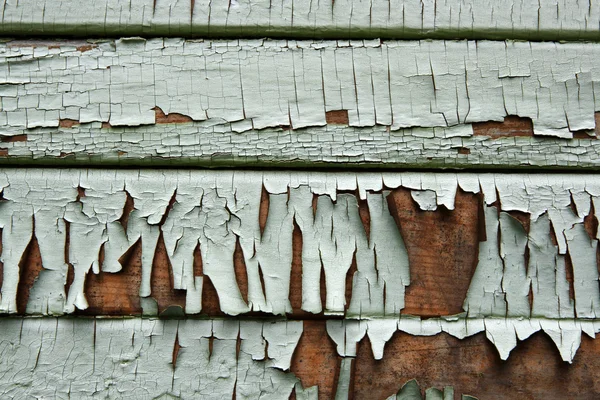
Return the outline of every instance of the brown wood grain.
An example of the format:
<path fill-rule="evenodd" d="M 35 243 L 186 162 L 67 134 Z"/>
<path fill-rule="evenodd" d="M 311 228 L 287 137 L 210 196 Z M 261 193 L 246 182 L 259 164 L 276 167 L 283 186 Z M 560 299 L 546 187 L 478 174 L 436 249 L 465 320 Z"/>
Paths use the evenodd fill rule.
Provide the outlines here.
<path fill-rule="evenodd" d="M 479 197 L 459 190 L 456 195 L 455 210 L 451 211 L 442 206 L 436 211 L 422 211 L 412 199 L 409 189 L 396 189 L 388 197 L 389 208 L 396 220 L 408 250 L 411 282 L 406 291 L 404 313 L 428 317 L 457 314 L 463 311 L 462 305 L 477 263 L 479 226 Z"/>
<path fill-rule="evenodd" d="M 330 399 L 334 398 L 341 359 L 337 354 L 335 345 L 328 335 L 326 329 L 326 322 L 321 320 L 305 320 L 303 326 L 303 332 L 293 356 L 290 370 L 298 377 L 305 388 L 316 385 L 318 385 L 319 391 L 319 399 Z"/>
<path fill-rule="evenodd" d="M 546 334 L 539 332 L 519 344 L 512 352 L 507 361 L 502 361 L 493 345 L 486 339 L 484 333 L 460 340 L 443 333 L 432 337 L 420 337 L 398 332 L 386 346 L 383 360 L 377 361 L 373 359 L 368 338 L 359 343 L 356 364 L 355 399 L 384 399 L 396 392 L 408 379 L 417 379 L 422 388 L 454 386 L 456 399 L 461 394 L 470 394 L 483 400 L 506 399 L 546 399 L 600 399 L 600 379 L 598 379 L 600 342 L 584 335 L 581 346 L 572 364 L 562 361 L 554 344 Z"/>
<path fill-rule="evenodd" d="M 482 333 L 460 340 L 444 333 L 430 337 L 414 336 L 398 331 L 386 345 L 383 360 L 374 360 L 369 340 L 367 335 L 358 345 L 353 384 L 353 399 L 385 399 L 398 391 L 405 382 L 411 379 L 417 379 L 423 391 L 430 387 L 454 386 L 456 399 L 460 399 L 460 394 L 470 394 L 482 400 L 509 399 L 521 399 L 525 400 L 594 399 L 600 398 L 600 380 L 597 375 L 600 370 L 600 340 L 595 340 L 583 335 L 581 346 L 572 364 L 562 361 L 555 345 L 545 333 L 539 332 L 517 345 L 507 361 L 502 361 L 495 348 Z M 304 387 L 319 385 L 319 398 L 329 399 L 334 397 L 341 358 L 337 354 L 334 344 L 326 334 L 325 321 L 311 320 L 304 322 L 304 331 L 292 360 L 291 370 L 301 381 Z"/>
<path fill-rule="evenodd" d="M 139 291 L 141 279 L 141 243 L 138 242 L 120 259 L 123 267 L 119 273 L 113 273 L 101 272 L 95 275 L 91 270 L 87 275 L 84 290 L 89 306 L 86 310 L 77 310 L 76 313 L 82 315 L 123 315 L 123 310 L 128 310 L 132 314 L 137 315 L 141 314 L 142 310 L 140 303 Z"/>
<path fill-rule="evenodd" d="M 408 251 L 412 283 L 407 287 L 405 313 L 427 317 L 462 313 L 462 304 L 476 264 L 479 235 L 481 231 L 479 224 L 479 196 L 458 191 L 455 210 L 450 211 L 441 206 L 437 211 L 422 211 L 412 199 L 408 190 L 396 188 L 388 198 L 389 210 L 397 222 Z M 137 242 L 121 259 L 122 269 L 119 273 L 89 272 L 86 279 L 85 291 L 90 308 L 77 312 L 84 315 L 138 315 L 142 312 L 138 296 L 141 279 L 141 243 Z M 152 297 L 158 302 L 159 314 L 171 306 L 185 307 L 185 291 L 173 289 L 173 278 L 170 264 L 161 234 L 158 241 L 154 259 L 151 282 Z M 292 243 L 292 272 L 290 282 L 290 299 L 293 310 L 290 316 L 296 318 L 324 318 L 323 313 L 316 315 L 302 311 L 302 235 L 300 229 L 295 225 Z M 32 246 L 23 261 L 21 290 L 19 311 L 25 309 L 28 291 L 41 269 L 39 250 Z M 218 296 L 209 278 L 205 276 L 202 299 L 202 315 L 213 316 L 226 316 L 220 309 Z M 247 277 L 243 254 L 238 242 L 234 255 L 234 265 L 237 282 L 243 297 L 247 300 Z M 366 201 L 359 201 L 359 213 L 366 234 L 369 235 L 370 218 Z M 349 305 L 352 295 L 352 278 L 357 269 L 354 261 L 346 277 L 346 300 Z M 268 196 L 265 192 L 262 198 L 261 211 L 259 215 L 260 226 L 263 230 L 268 216 Z M 202 259 L 199 245 L 194 252 L 194 270 L 196 276 L 202 276 Z M 120 221 L 126 227 L 131 203 Z M 326 292 L 325 285 L 321 282 L 321 293 L 323 305 Z M 259 315 L 254 312 L 247 315 Z"/>
<path fill-rule="evenodd" d="M 506 116 L 503 122 L 490 121 L 473 123 L 473 134 L 477 136 L 487 136 L 493 138 L 507 137 L 524 136 L 533 136 L 533 124 L 531 118 L 524 118 L 516 116 Z"/>

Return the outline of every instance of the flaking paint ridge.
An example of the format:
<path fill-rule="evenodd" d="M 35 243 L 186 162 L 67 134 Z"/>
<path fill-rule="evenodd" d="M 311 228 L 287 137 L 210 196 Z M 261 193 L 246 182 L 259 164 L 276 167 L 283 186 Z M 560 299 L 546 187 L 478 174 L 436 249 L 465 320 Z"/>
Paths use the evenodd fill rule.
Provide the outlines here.
<path fill-rule="evenodd" d="M 166 115 L 181 114 L 194 121 L 206 121 L 211 125 L 227 122 L 235 132 L 286 126 L 296 129 L 326 125 L 326 111 L 347 110 L 349 126 L 362 127 L 386 126 L 392 131 L 413 127 L 426 128 L 463 127 L 452 132 L 468 135 L 470 122 L 501 121 L 508 115 L 532 119 L 534 135 L 571 138 L 574 132 L 594 134 L 594 112 L 600 110 L 599 67 L 595 61 L 600 55 L 600 45 L 593 43 L 528 43 L 508 41 L 306 41 L 276 40 L 197 41 L 174 38 L 123 38 L 115 41 L 104 41 L 85 51 L 75 46 L 10 42 L 0 45 L 0 124 L 9 134 L 16 129 L 59 127 L 62 120 L 83 123 L 99 122 L 115 126 L 138 126 L 156 124 L 157 107 Z M 130 132 L 126 140 L 134 144 L 144 139 L 140 133 Z"/>
<path fill-rule="evenodd" d="M 314 169 L 321 167 L 380 167 L 508 168 L 512 170 L 549 167 L 576 170 L 597 168 L 600 157 L 600 142 L 596 138 L 564 140 L 560 138 L 523 136 L 494 138 L 473 135 L 471 123 L 449 128 L 408 128 L 390 132 L 385 126 L 357 127 L 330 125 L 293 130 L 277 128 L 245 131 L 241 134 L 232 131 L 231 124 L 212 125 L 204 122 L 147 125 L 136 127 L 102 127 L 102 123 L 94 122 L 74 126 L 33 128 L 6 127 L 0 149 L 6 153 L 0 157 L 0 164 L 102 166 L 117 165 L 140 166 L 264 166 L 271 167 L 282 164 Z M 13 141 L 15 136 L 26 140 Z"/>
<path fill-rule="evenodd" d="M 385 344 L 398 329 L 417 335 L 432 335 L 444 331 L 460 338 L 484 331 L 505 360 L 517 342 L 542 329 L 551 336 L 566 361 L 572 361 L 582 332 L 595 336 L 600 300 L 596 254 L 598 238 L 589 236 L 583 220 L 598 208 L 592 207 L 600 195 L 600 185 L 596 175 L 570 175 L 434 173 L 333 173 L 286 171 L 244 171 L 7 169 L 0 171 L 3 198 L 0 204 L 3 274 L 0 308 L 4 313 L 16 313 L 21 257 L 34 236 L 39 246 L 43 268 L 32 288 L 25 313 L 32 314 L 61 314 L 87 308 L 85 289 L 86 274 L 101 272 L 120 273 L 120 257 L 141 239 L 142 255 L 140 298 L 150 299 L 153 261 L 159 236 L 163 237 L 173 277 L 173 288 L 187 291 L 185 313 L 198 315 L 202 310 L 202 291 L 206 279 L 210 279 L 218 296 L 221 311 L 233 316 L 255 310 L 282 316 L 291 312 L 292 232 L 296 223 L 306 245 L 302 250 L 302 309 L 306 312 L 345 316 L 344 320 L 328 320 L 327 329 L 341 356 L 354 356 L 357 342 L 368 334 L 376 358 L 382 358 Z M 464 301 L 464 313 L 430 320 L 403 314 L 405 289 L 410 283 L 410 267 L 404 241 L 388 205 L 389 195 L 398 188 L 410 190 L 417 205 L 427 212 L 441 207 L 454 211 L 457 189 L 481 195 L 486 239 L 479 242 L 479 259 Z M 242 251 L 247 275 L 247 300 L 241 295 L 232 261 L 237 242 Z M 514 211 L 528 214 L 529 231 L 508 213 Z M 268 214 L 263 227 L 259 222 L 262 197 L 268 197 Z M 350 301 L 346 300 L 346 277 L 354 261 L 357 269 L 352 273 Z M 193 266 L 196 248 L 202 256 L 203 274 L 198 276 Z M 370 222 L 366 228 L 359 214 L 359 200 L 367 206 Z M 66 291 L 68 265 L 64 254 L 68 242 L 68 262 L 74 270 L 74 279 Z M 133 202 L 126 227 L 121 222 L 128 195 Z M 570 290 L 565 263 L 570 262 L 574 281 Z M 324 279 L 325 301 L 321 303 L 321 275 Z M 530 289 L 534 300 L 530 306 L 528 298 Z"/>
<path fill-rule="evenodd" d="M 358 38 L 475 38 L 502 39 L 506 37 L 531 40 L 561 40 L 578 39 L 597 40 L 600 36 L 598 24 L 600 9 L 595 2 L 579 2 L 575 0 L 556 0 L 540 2 L 536 0 L 460 0 L 440 1 L 398 0 L 391 2 L 381 0 L 361 1 L 357 0 L 279 1 L 256 0 L 240 2 L 215 2 L 208 0 L 182 1 L 160 0 L 131 0 L 126 3 L 116 0 L 98 1 L 88 0 L 63 0 L 58 4 L 51 1 L 20 0 L 3 2 L 0 23 L 0 33 L 5 35 L 100 36 L 144 35 L 151 36 L 243 37 Z"/>
<path fill-rule="evenodd" d="M 305 399 L 316 399 L 315 387 L 304 389 L 298 378 L 288 370 L 291 356 L 295 349 L 302 330 L 302 321 L 271 321 L 267 322 L 218 320 L 87 319 L 49 318 L 5 318 L 0 321 L 3 337 L 0 353 L 0 372 L 11 375 L 11 379 L 0 381 L 0 391 L 3 397 L 24 398 L 81 398 L 192 399 L 196 398 L 227 399 L 288 399 L 293 390 L 306 395 Z"/>

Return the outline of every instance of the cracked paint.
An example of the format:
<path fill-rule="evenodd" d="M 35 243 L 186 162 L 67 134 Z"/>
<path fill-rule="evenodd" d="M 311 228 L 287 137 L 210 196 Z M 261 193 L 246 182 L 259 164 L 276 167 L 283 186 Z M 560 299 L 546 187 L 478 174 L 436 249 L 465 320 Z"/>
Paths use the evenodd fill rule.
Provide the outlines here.
<path fill-rule="evenodd" d="M 290 37 L 327 37 L 336 39 L 363 38 L 477 38 L 499 39 L 510 38 L 532 40 L 597 40 L 600 36 L 597 22 L 600 17 L 600 8 L 593 2 L 580 2 L 569 0 L 539 2 L 535 0 L 433 1 L 401 0 L 390 5 L 386 2 L 348 0 L 301 2 L 254 0 L 250 2 L 234 2 L 215 3 L 208 0 L 175 1 L 155 0 L 131 0 L 125 6 L 117 0 L 103 2 L 64 0 L 58 5 L 47 1 L 22 0 L 3 4 L 0 25 L 0 32 L 6 35 L 81 36 L 119 36 L 123 35 L 217 37 Z M 509 67 L 518 72 L 520 66 L 516 64 Z M 249 15 L 253 23 L 246 23 Z"/>
<path fill-rule="evenodd" d="M 0 369 L 2 397 L 67 398 L 130 398 L 318 399 L 321 384 L 304 388 L 294 365 L 305 325 L 323 318 L 319 351 L 331 346 L 331 397 L 341 400 L 353 397 L 357 364 L 366 342 L 380 367 L 388 344 L 402 335 L 465 338 L 479 334 L 493 344 L 501 360 L 507 360 L 518 342 L 544 331 L 563 361 L 572 363 L 581 344 L 599 332 L 598 209 L 600 190 L 596 174 L 385 173 L 155 169 L 160 166 L 342 166 L 598 168 L 600 157 L 597 124 L 600 120 L 599 5 L 573 0 L 396 1 L 318 0 L 309 2 L 180 0 L 78 1 L 19 0 L 2 3 L 0 31 L 7 36 L 70 37 L 88 40 L 5 40 L 0 43 L 0 164 L 98 166 L 102 169 L 0 169 L 1 313 Z M 423 215 L 460 215 L 460 196 L 470 196 L 480 228 L 470 283 L 463 285 L 453 315 L 411 315 L 410 290 L 424 283 L 414 273 L 421 261 L 410 251 L 411 235 L 398 212 L 402 195 Z M 127 280 L 136 277 L 113 290 L 135 304 L 124 318 L 70 318 L 90 309 L 104 310 L 89 292 L 107 290 L 111 280 L 90 288 L 105 276 Z M 388 399 L 453 400 L 454 388 L 429 382 L 423 391 L 413 378 Z M 152 170 L 109 170 L 107 165 L 153 166 Z M 127 265 L 132 253 L 139 254 L 139 269 Z M 40 260 L 28 270 L 30 252 Z"/>
<path fill-rule="evenodd" d="M 576 170 L 597 168 L 600 157 L 600 142 L 595 138 L 583 138 L 579 135 L 570 140 L 548 137 L 516 136 L 501 137 L 473 135 L 475 125 L 468 124 L 447 128 L 408 128 L 390 132 L 386 126 L 358 127 L 331 125 L 298 129 L 267 128 L 236 133 L 232 124 L 208 124 L 204 122 L 176 123 L 164 123 L 134 127 L 102 127 L 103 123 L 96 122 L 57 128 L 46 127 L 30 129 L 4 126 L 5 140 L 0 143 L 0 164 L 86 166 L 95 165 L 105 167 L 112 165 L 137 166 L 211 166 L 260 166 L 271 167 L 283 163 L 290 167 L 312 168 L 333 167 L 373 168 L 392 167 L 423 168 L 446 167 L 472 169 L 483 168 L 537 169 L 556 168 Z M 511 132 L 514 127 L 506 122 L 498 124 L 503 132 Z M 22 137 L 25 131 L 27 138 L 22 141 L 10 141 L 11 137 Z"/>
<path fill-rule="evenodd" d="M 388 127 L 392 132 L 411 127 L 414 136 L 432 135 L 428 128 L 453 128 L 451 136 L 473 135 L 469 124 L 495 121 L 514 116 L 531 119 L 534 135 L 572 138 L 574 134 L 587 133 L 594 136 L 595 111 L 600 111 L 597 77 L 600 72 L 596 62 L 600 48 L 596 43 L 566 43 L 495 41 L 284 41 L 268 40 L 210 41 L 167 38 L 144 39 L 135 37 L 97 42 L 97 46 L 84 52 L 68 45 L 45 47 L 18 46 L 18 42 L 0 44 L 0 125 L 7 128 L 6 137 L 35 128 L 73 129 L 76 120 L 81 124 L 108 123 L 111 127 L 200 122 L 207 127 L 227 123 L 229 131 L 240 132 L 285 126 L 297 129 L 327 125 L 326 112 L 346 110 L 350 127 Z M 146 138 L 140 133 L 129 132 L 127 141 L 135 145 Z"/>
<path fill-rule="evenodd" d="M 67 398 L 73 396 L 92 398 L 112 398 L 133 397 L 143 399 L 166 398 L 259 398 L 288 398 L 293 389 L 306 394 L 308 399 L 314 399 L 315 388 L 304 389 L 298 379 L 289 370 L 290 360 L 302 331 L 302 322 L 272 321 L 268 322 L 215 320 L 89 319 L 48 318 L 17 318 L 0 320 L 4 339 L 1 349 L 0 372 L 11 375 L 11 379 L 0 382 L 0 392 L 3 396 Z M 264 354 L 267 341 L 269 345 L 268 358 L 253 360 L 246 349 L 257 346 Z M 177 342 L 179 347 L 177 352 L 172 352 Z M 238 339 L 238 331 L 245 332 Z"/>
<path fill-rule="evenodd" d="M 518 342 L 541 330 L 548 333 L 567 362 L 573 360 L 582 332 L 595 337 L 599 299 L 596 232 L 587 232 L 584 219 L 596 212 L 592 205 L 600 195 L 595 175 L 477 174 L 449 173 L 352 173 L 281 171 L 240 171 L 4 169 L 0 175 L 4 195 L 0 206 L 3 272 L 1 311 L 16 314 L 21 258 L 32 239 L 37 239 L 43 267 L 31 289 L 25 314 L 59 315 L 88 308 L 84 284 L 88 274 L 121 272 L 120 258 L 141 240 L 140 300 L 146 316 L 159 311 L 150 284 L 158 239 L 162 235 L 173 279 L 171 288 L 185 291 L 185 314 L 201 314 L 203 292 L 209 280 L 224 314 L 235 315 L 256 311 L 277 315 L 291 314 L 292 232 L 296 223 L 302 234 L 302 308 L 305 312 L 344 316 L 343 320 L 328 320 L 327 329 L 341 356 L 355 357 L 357 342 L 368 335 L 375 358 L 382 359 L 386 342 L 398 331 L 427 336 L 445 332 L 460 339 L 484 331 L 505 360 Z M 399 226 L 389 206 L 391 191 L 407 189 L 424 213 L 440 207 L 453 213 L 458 188 L 480 195 L 485 234 L 479 243 L 479 260 L 465 298 L 462 313 L 426 319 L 416 315 L 403 314 L 405 290 L 411 284 L 409 258 Z M 241 292 L 233 260 L 237 242 L 241 250 L 248 282 L 247 302 Z M 287 345 L 269 344 L 268 356 L 291 358 Z M 280 334 L 263 327 L 266 342 Z M 365 202 L 367 216 L 359 214 L 359 201 Z M 73 267 L 73 280 L 67 286 L 67 268 Z M 200 272 L 194 266 L 196 256 L 203 260 Z M 413 194 L 430 193 L 426 202 Z M 347 276 L 353 262 L 357 263 L 348 280 Z M 521 219 L 514 218 L 513 212 L 523 213 Z M 248 350 L 256 359 L 258 350 Z M 268 206 L 261 217 L 262 203 Z M 129 209 L 125 224 L 122 216 Z"/>

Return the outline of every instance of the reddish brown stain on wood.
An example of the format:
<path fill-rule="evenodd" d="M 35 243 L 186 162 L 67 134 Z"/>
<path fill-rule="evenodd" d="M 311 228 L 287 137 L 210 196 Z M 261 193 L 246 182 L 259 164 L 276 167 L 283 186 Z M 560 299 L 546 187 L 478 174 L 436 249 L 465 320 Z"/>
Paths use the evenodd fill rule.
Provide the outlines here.
<path fill-rule="evenodd" d="M 597 232 L 598 228 L 598 220 L 595 215 L 595 211 L 592 202 L 592 206 L 590 214 L 589 214 L 585 217 L 584 218 L 584 227 L 586 231 L 590 238 L 591 239 L 595 239 L 596 237 Z"/>
<path fill-rule="evenodd" d="M 97 47 L 96 45 L 88 44 L 84 45 L 78 46 L 76 48 L 77 51 L 84 52 L 89 51 Z"/>
<path fill-rule="evenodd" d="M 353 281 L 354 277 L 358 270 L 356 258 L 356 251 L 355 249 L 352 259 L 351 265 L 349 269 L 346 274 L 345 295 L 345 310 L 347 310 L 351 303 L 352 297 Z M 321 290 L 327 290 L 325 288 Z"/>
<path fill-rule="evenodd" d="M 19 134 L 21 135 L 1 136 L 0 137 L 0 141 L 3 142 L 9 143 L 14 142 L 23 142 L 27 141 L 27 135 L 25 134 Z"/>
<path fill-rule="evenodd" d="M 455 210 L 450 211 L 441 206 L 434 212 L 421 210 L 411 197 L 410 191 L 405 189 L 396 189 L 387 197 L 390 211 L 396 220 L 408 251 L 410 267 L 411 282 L 406 291 L 404 313 L 427 317 L 456 314 L 463 311 L 462 305 L 477 263 L 479 203 L 478 196 L 460 191 L 456 194 Z"/>
<path fill-rule="evenodd" d="M 335 395 L 335 391 L 337 387 L 337 377 L 339 374 L 339 367 L 341 359 L 337 354 L 334 343 L 329 337 L 326 330 L 326 322 L 318 320 L 305 320 L 303 323 L 303 331 L 293 356 L 290 370 L 298 377 L 305 388 L 316 385 L 318 385 L 319 395 L 319 399 L 333 399 Z"/>
<path fill-rule="evenodd" d="M 66 128 L 70 128 L 74 126 L 80 125 L 80 123 L 78 120 L 70 119 L 60 119 L 59 122 L 59 127 Z"/>
<path fill-rule="evenodd" d="M 261 235 L 263 234 L 265 229 L 268 216 L 270 201 L 270 195 L 264 186 L 262 188 L 261 195 L 259 211 L 259 217 L 258 215 L 260 231 Z"/>
<path fill-rule="evenodd" d="M 472 123 L 474 136 L 487 136 L 493 138 L 524 136 L 533 136 L 533 124 L 530 118 L 524 118 L 516 116 L 506 116 L 503 122 L 497 122 L 493 121 Z"/>
<path fill-rule="evenodd" d="M 175 290 L 173 282 L 172 268 L 167 254 L 162 232 L 159 237 L 155 254 L 154 259 L 151 277 L 151 297 L 157 301 L 159 314 L 166 310 L 169 306 L 179 306 L 185 310 L 186 291 L 182 290 Z M 141 247 L 140 249 L 139 258 L 141 267 Z"/>
<path fill-rule="evenodd" d="M 292 308 L 293 314 L 304 313 L 301 309 L 302 305 L 302 250 L 303 242 L 301 230 L 294 220 L 292 238 L 292 262 L 290 280 L 290 301 Z"/>
<path fill-rule="evenodd" d="M 243 298 L 246 303 L 248 302 L 248 279 L 247 270 L 244 258 L 243 251 L 240 244 L 239 238 L 236 238 L 236 243 L 234 252 L 233 256 L 234 258 L 234 270 L 237 284 Z"/>
<path fill-rule="evenodd" d="M 154 107 L 153 110 L 155 110 L 155 124 L 169 124 L 186 123 L 193 122 L 193 119 L 190 117 L 182 114 L 176 113 L 165 114 L 162 109 L 158 107 Z"/>
<path fill-rule="evenodd" d="M 202 303 L 202 314 L 206 314 L 212 316 L 217 316 L 221 317 L 227 315 L 221 311 L 220 303 L 218 295 L 216 290 L 212 282 L 208 276 L 204 274 L 203 280 Z"/>
<path fill-rule="evenodd" d="M 406 381 L 416 378 L 422 388 L 453 386 L 456 399 L 462 394 L 473 395 L 483 400 L 508 399 L 594 399 L 600 397 L 600 382 L 595 373 L 600 367 L 600 360 L 597 356 L 600 349 L 600 341 L 591 339 L 583 334 L 581 346 L 572 365 L 562 361 L 554 344 L 545 333 L 539 332 L 517 345 L 507 361 L 500 360 L 496 350 L 483 333 L 460 340 L 443 333 L 435 336 L 421 337 L 399 332 L 387 343 L 383 360 L 375 361 L 367 339 L 359 343 L 356 364 L 355 395 L 356 399 L 384 399 L 397 392 Z"/>
<path fill-rule="evenodd" d="M 177 363 L 177 359 L 181 346 L 178 339 L 178 335 L 177 333 L 175 340 L 173 348 L 172 363 L 174 370 L 176 367 Z"/>
<path fill-rule="evenodd" d="M 141 280 L 141 242 L 138 241 L 120 260 L 123 269 L 117 273 L 102 272 L 95 274 L 90 270 L 87 274 L 84 291 L 90 307 L 85 310 L 77 310 L 75 314 L 90 315 L 138 315 L 142 313 L 142 309 L 140 304 L 139 291 Z"/>
<path fill-rule="evenodd" d="M 23 254 L 23 255 L 19 264 L 19 282 L 17 288 L 17 312 L 21 314 L 25 313 L 31 290 L 43 269 L 41 255 L 38 243 L 36 238 L 33 235 L 31 240 Z"/>
<path fill-rule="evenodd" d="M 347 110 L 335 110 L 333 111 L 328 111 L 325 115 L 327 124 L 348 125 L 349 125 L 349 121 L 348 112 Z"/>

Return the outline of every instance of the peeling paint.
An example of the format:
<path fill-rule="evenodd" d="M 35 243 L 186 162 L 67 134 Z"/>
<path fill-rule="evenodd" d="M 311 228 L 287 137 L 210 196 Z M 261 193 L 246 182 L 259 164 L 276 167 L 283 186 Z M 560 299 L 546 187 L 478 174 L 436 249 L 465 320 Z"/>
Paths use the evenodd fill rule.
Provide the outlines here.
<path fill-rule="evenodd" d="M 114 398 L 133 397 L 141 399 L 170 398 L 259 398 L 288 399 L 294 387 L 308 398 L 314 398 L 314 388 L 303 389 L 298 379 L 290 372 L 286 371 L 302 330 L 302 322 L 268 322 L 212 320 L 90 319 L 45 318 L 7 318 L 0 320 L 4 340 L 0 349 L 0 372 L 11 375 L 11 379 L 0 382 L 0 391 L 3 397 L 92 398 Z M 263 336 L 263 328 L 277 335 L 266 339 L 278 350 L 269 351 L 269 359 L 253 360 L 247 352 L 248 346 L 258 343 L 264 354 L 266 342 Z M 180 348 L 174 356 L 173 349 L 177 342 Z M 247 330 L 245 326 L 255 326 L 259 329 Z M 238 329 L 245 333 L 238 339 Z M 238 344 L 241 352 L 236 357 Z"/>
<path fill-rule="evenodd" d="M 258 166 L 273 167 L 282 165 L 316 169 L 326 167 L 380 168 L 384 167 L 425 168 L 492 168 L 529 169 L 557 168 L 576 170 L 597 168 L 600 157 L 600 141 L 594 138 L 578 138 L 567 140 L 549 137 L 499 137 L 473 136 L 471 124 L 457 126 L 464 132 L 455 137 L 455 128 L 409 128 L 389 132 L 386 126 L 358 127 L 331 125 L 293 130 L 277 128 L 267 128 L 236 133 L 232 124 L 212 124 L 204 122 L 147 125 L 136 127 L 104 127 L 96 121 L 67 128 L 24 128 L 4 126 L 2 134 L 20 136 L 26 131 L 27 141 L 2 142 L 0 165 L 55 165 L 88 167 L 93 165 L 105 168 L 112 165 L 137 166 L 193 166 L 228 167 Z"/>
<path fill-rule="evenodd" d="M 346 110 L 350 127 L 387 127 L 393 132 L 412 127 L 425 128 L 412 130 L 414 137 L 438 136 L 430 128 L 453 128 L 441 136 L 448 138 L 474 134 L 468 124 L 495 121 L 514 116 L 531 119 L 534 135 L 572 138 L 574 133 L 587 132 L 594 137 L 595 111 L 600 111 L 597 77 L 600 70 L 594 60 L 599 57 L 600 47 L 594 43 L 565 43 L 494 41 L 306 41 L 246 40 L 234 41 L 195 41 L 178 38 L 122 38 L 115 41 L 99 41 L 96 47 L 84 52 L 68 45 L 49 48 L 0 44 L 0 125 L 8 129 L 59 128 L 66 130 L 77 126 L 63 121 L 108 123 L 111 127 L 152 125 L 157 123 L 203 121 L 209 126 L 226 122 L 234 132 L 289 126 L 294 129 L 327 125 L 326 112 Z M 140 133 L 129 132 L 127 141 L 134 146 L 147 139 Z"/>
<path fill-rule="evenodd" d="M 571 0 L 540 2 L 535 0 L 499 1 L 426 1 L 404 0 L 395 2 L 392 7 L 386 2 L 365 2 L 354 0 L 319 1 L 310 3 L 292 3 L 281 1 L 254 0 L 250 2 L 216 3 L 206 0 L 183 1 L 145 0 L 132 0 L 124 6 L 116 0 L 102 2 L 63 0 L 59 5 L 46 1 L 22 0 L 3 4 L 0 32 L 5 35 L 84 36 L 121 36 L 126 35 L 216 37 L 327 37 L 339 39 L 390 38 L 476 38 L 503 39 L 507 37 L 530 40 L 597 40 L 600 36 L 596 22 L 600 19 L 600 9 L 596 4 Z M 506 66 L 508 70 L 524 73 L 518 64 Z M 80 51 L 89 51 L 89 47 L 79 45 Z M 253 24 L 246 23 L 250 14 Z"/>
<path fill-rule="evenodd" d="M 302 310 L 345 317 L 327 321 L 327 330 L 342 357 L 356 357 L 356 344 L 368 335 L 375 359 L 384 357 L 385 343 L 399 330 L 415 335 L 434 335 L 444 331 L 460 339 L 484 331 L 505 360 L 518 342 L 543 329 L 554 340 L 564 360 L 572 362 L 583 331 L 592 337 L 599 331 L 597 319 L 599 298 L 596 233 L 586 231 L 584 217 L 596 214 L 592 206 L 600 194 L 595 175 L 553 174 L 378 173 L 263 171 L 2 169 L 0 176 L 4 196 L 0 204 L 3 274 L 1 309 L 3 313 L 17 313 L 16 299 L 20 276 L 20 261 L 33 238 L 38 242 L 43 268 L 31 288 L 25 314 L 64 314 L 87 308 L 85 275 L 121 272 L 120 258 L 141 240 L 140 301 L 145 315 L 155 315 L 158 310 L 150 282 L 158 240 L 162 235 L 173 278 L 172 289 L 185 290 L 185 314 L 201 314 L 203 291 L 209 280 L 217 293 L 220 311 L 233 316 L 256 310 L 277 316 L 292 313 L 290 286 L 292 269 L 292 234 L 295 224 L 300 228 L 302 240 Z M 411 282 L 408 255 L 404 240 L 388 202 L 391 190 L 408 189 L 423 213 L 441 207 L 453 213 L 458 188 L 480 195 L 485 235 L 479 242 L 479 259 L 460 314 L 429 319 L 403 314 L 405 290 Z M 264 325 L 261 331 L 274 367 L 286 370 L 290 361 L 290 343 L 277 341 L 281 336 L 275 325 Z M 234 266 L 236 242 L 241 250 L 248 282 L 247 303 L 241 293 Z M 253 361 L 264 359 L 260 340 L 247 349 Z M 301 331 L 292 321 L 284 329 L 292 342 L 297 342 Z M 197 251 L 202 261 L 201 273 L 194 266 Z M 73 282 L 67 285 L 67 269 L 73 266 Z M 368 212 L 366 225 L 360 213 Z M 427 202 L 419 193 L 429 193 Z M 359 212 L 359 201 L 367 207 Z M 568 282 L 572 268 L 573 285 Z M 522 213 L 518 220 L 513 213 Z"/>

